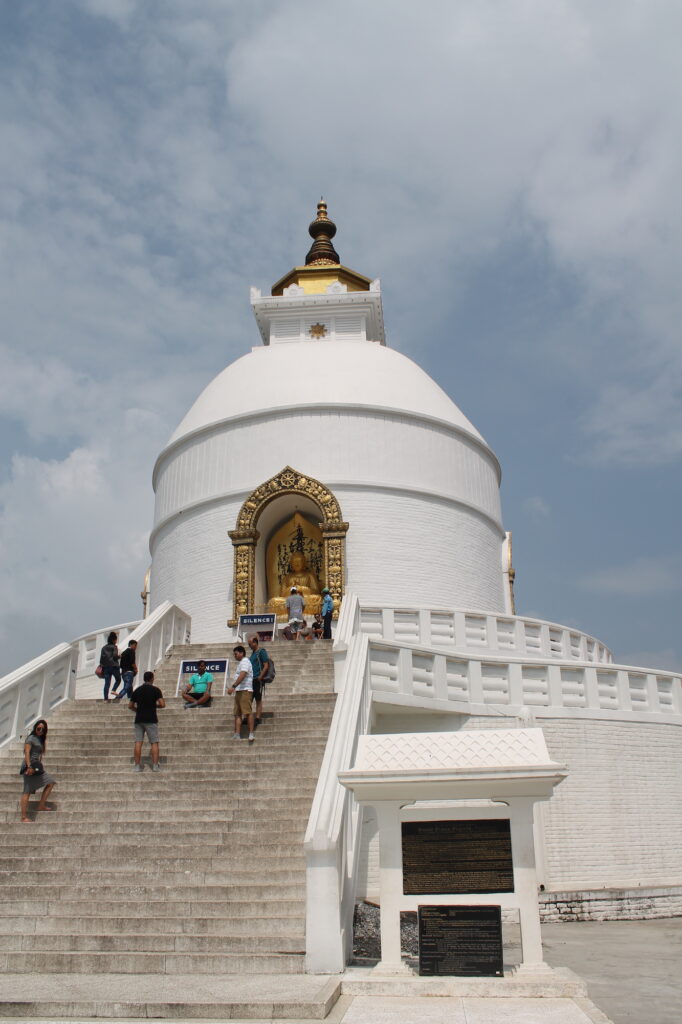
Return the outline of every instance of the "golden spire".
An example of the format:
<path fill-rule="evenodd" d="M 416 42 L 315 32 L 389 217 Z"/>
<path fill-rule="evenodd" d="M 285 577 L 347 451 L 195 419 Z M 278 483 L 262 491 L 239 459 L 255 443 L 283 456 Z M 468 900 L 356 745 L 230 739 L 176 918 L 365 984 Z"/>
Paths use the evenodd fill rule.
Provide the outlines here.
<path fill-rule="evenodd" d="M 327 205 L 322 197 L 317 206 L 317 217 L 309 226 L 309 233 L 314 240 L 305 260 L 306 266 L 336 266 L 340 265 L 340 259 L 331 241 L 337 230 L 336 225 L 329 218 L 327 214 Z"/>

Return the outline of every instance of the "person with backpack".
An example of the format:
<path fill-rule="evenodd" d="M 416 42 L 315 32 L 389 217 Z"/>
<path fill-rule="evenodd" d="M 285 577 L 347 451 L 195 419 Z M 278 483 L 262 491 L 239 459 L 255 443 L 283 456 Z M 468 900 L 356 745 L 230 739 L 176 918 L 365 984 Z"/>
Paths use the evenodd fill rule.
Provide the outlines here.
<path fill-rule="evenodd" d="M 250 660 L 253 670 L 253 693 L 256 706 L 255 726 L 261 725 L 263 710 L 263 697 L 266 684 L 274 678 L 275 672 L 273 663 L 265 648 L 260 648 L 258 636 L 253 636 L 247 641 L 251 650 Z"/>
<path fill-rule="evenodd" d="M 112 675 L 114 679 L 114 685 L 111 693 L 116 694 L 117 689 L 121 682 L 121 675 L 119 663 L 119 653 L 117 645 L 117 634 L 113 631 L 108 634 L 107 643 L 101 648 L 99 667 L 102 671 L 97 673 L 103 678 L 103 698 L 106 703 L 109 699 L 109 690 L 111 683 Z"/>

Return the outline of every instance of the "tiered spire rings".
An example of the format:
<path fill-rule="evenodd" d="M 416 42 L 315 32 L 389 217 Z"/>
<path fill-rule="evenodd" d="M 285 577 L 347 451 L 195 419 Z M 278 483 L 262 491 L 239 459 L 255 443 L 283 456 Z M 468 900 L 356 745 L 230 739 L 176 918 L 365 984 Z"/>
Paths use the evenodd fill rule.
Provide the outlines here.
<path fill-rule="evenodd" d="M 336 225 L 329 218 L 327 214 L 327 204 L 322 198 L 317 205 L 317 217 L 309 226 L 309 233 L 314 240 L 305 260 L 306 265 L 322 266 L 339 265 L 340 259 L 331 241 L 337 230 Z"/>

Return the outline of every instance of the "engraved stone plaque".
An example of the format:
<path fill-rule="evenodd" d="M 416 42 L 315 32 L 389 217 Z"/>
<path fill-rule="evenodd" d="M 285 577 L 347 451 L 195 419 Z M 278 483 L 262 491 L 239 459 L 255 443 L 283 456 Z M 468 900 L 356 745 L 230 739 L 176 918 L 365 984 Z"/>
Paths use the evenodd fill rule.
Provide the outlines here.
<path fill-rule="evenodd" d="M 404 822 L 402 826 L 403 892 L 409 894 L 445 893 L 449 894 L 514 892 L 510 823 L 508 819 L 478 819 L 474 820 Z"/>
<path fill-rule="evenodd" d="M 503 957 L 501 911 L 500 906 L 419 906 L 418 911 L 419 933 L 419 974 L 430 976 L 454 975 L 463 976 L 488 976 L 503 977 Z"/>

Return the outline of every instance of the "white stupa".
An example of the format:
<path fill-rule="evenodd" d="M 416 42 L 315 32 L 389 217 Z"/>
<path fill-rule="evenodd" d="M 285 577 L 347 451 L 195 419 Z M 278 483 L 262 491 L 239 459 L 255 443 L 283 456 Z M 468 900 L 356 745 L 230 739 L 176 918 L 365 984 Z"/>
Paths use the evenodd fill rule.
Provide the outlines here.
<path fill-rule="evenodd" d="M 221 372 L 199 396 L 160 455 L 154 471 L 155 517 L 151 540 L 151 609 L 170 599 L 191 614 L 193 639 L 214 641 L 228 635 L 228 624 L 241 612 L 263 610 L 269 598 L 265 557 L 270 539 L 296 510 L 312 524 L 322 523 L 326 552 L 318 575 L 330 587 L 338 608 L 348 588 L 364 601 L 473 607 L 499 612 L 512 611 L 507 542 L 500 513 L 498 460 L 479 433 L 438 385 L 412 361 L 385 345 L 380 284 L 342 266 L 331 242 L 336 230 L 323 201 L 309 230 L 314 240 L 305 262 L 275 284 L 269 297 L 252 288 L 252 303 L 261 342 Z M 239 513 L 255 491 L 266 486 L 265 497 L 247 523 Z M 233 547 L 250 578 L 235 593 Z M 324 513 L 335 502 L 334 518 Z"/>

